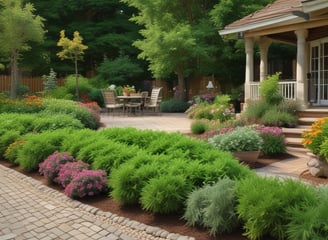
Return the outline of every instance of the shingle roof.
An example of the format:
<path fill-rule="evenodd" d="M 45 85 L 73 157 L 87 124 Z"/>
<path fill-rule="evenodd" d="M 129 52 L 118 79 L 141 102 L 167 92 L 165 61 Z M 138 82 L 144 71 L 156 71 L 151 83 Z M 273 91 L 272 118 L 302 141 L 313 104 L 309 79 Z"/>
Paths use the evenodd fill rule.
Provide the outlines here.
<path fill-rule="evenodd" d="M 225 29 L 231 28 L 235 28 L 240 26 L 257 22 L 259 22 L 288 15 L 291 15 L 293 11 L 300 11 L 302 8 L 302 0 L 278 0 L 273 3 L 268 5 L 262 9 L 255 12 L 226 26 Z"/>

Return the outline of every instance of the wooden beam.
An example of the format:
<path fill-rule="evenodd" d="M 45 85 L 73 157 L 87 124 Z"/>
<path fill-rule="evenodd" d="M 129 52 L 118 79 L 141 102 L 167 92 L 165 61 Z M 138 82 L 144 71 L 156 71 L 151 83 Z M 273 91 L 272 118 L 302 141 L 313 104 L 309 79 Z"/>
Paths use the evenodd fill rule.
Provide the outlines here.
<path fill-rule="evenodd" d="M 245 32 L 244 35 L 246 37 L 252 37 L 263 36 L 280 33 L 292 31 L 294 31 L 298 29 L 308 29 L 323 26 L 328 25 L 328 18 L 323 18 L 325 19 L 312 20 L 305 22 L 294 24 L 283 26 L 277 26 L 260 30 L 250 31 Z"/>

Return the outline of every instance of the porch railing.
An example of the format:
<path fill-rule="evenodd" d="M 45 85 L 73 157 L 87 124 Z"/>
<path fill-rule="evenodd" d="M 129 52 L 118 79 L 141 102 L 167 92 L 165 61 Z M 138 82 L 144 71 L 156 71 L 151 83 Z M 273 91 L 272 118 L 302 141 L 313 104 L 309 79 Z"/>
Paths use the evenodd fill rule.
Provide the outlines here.
<path fill-rule="evenodd" d="M 294 80 L 281 80 L 283 81 L 279 81 L 279 88 L 280 94 L 285 98 L 283 99 L 292 100 L 296 100 L 296 81 Z M 253 100 L 258 100 L 260 97 L 259 89 L 260 83 L 261 82 L 251 82 L 250 85 L 250 99 Z"/>

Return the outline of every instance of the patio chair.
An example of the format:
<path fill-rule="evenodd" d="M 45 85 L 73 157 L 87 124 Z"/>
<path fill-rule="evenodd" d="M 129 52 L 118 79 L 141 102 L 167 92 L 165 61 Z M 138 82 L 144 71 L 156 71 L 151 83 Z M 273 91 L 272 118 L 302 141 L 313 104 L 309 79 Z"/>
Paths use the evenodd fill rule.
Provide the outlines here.
<path fill-rule="evenodd" d="M 101 91 L 103 96 L 105 107 L 107 111 L 108 115 L 111 109 L 114 117 L 114 111 L 117 109 L 122 109 L 124 114 L 124 104 L 119 102 L 116 96 L 116 92 L 114 90 L 102 89 Z"/>
<path fill-rule="evenodd" d="M 131 113 L 135 113 L 136 115 L 137 111 L 140 112 L 141 112 L 142 101 L 142 97 L 141 94 L 137 93 L 130 93 L 130 96 L 133 97 L 134 95 L 139 96 L 140 96 L 140 98 L 132 99 L 127 103 L 125 105 L 126 110 L 127 114 Z"/>
<path fill-rule="evenodd" d="M 147 102 L 146 100 L 144 107 L 146 108 L 144 109 L 150 109 L 154 111 L 159 113 L 160 112 L 161 94 L 162 87 L 157 87 L 159 88 L 153 88 L 151 94 L 151 95 Z"/>

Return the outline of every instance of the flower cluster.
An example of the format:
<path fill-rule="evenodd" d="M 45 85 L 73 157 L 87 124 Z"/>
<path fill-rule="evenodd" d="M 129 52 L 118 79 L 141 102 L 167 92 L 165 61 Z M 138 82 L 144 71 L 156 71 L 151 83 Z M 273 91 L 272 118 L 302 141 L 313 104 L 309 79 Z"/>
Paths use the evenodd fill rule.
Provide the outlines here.
<path fill-rule="evenodd" d="M 106 191 L 107 187 L 107 183 L 106 172 L 102 170 L 83 170 L 77 174 L 73 180 L 69 183 L 65 189 L 65 194 L 72 198 L 78 198 L 76 197 L 82 198 L 86 196 L 93 196 L 105 191 Z"/>
<path fill-rule="evenodd" d="M 55 151 L 52 155 L 48 156 L 44 161 L 39 164 L 39 172 L 40 174 L 45 176 L 48 180 L 53 181 L 54 181 L 58 174 L 62 166 L 63 165 L 68 162 L 72 162 L 75 161 L 74 157 L 69 154 L 70 153 L 65 152 L 61 153 L 57 151 Z"/>
<path fill-rule="evenodd" d="M 74 198 L 82 198 L 88 196 L 93 196 L 99 194 L 107 189 L 107 179 L 106 172 L 102 170 L 89 170 L 89 164 L 82 162 L 81 160 L 77 161 L 71 156 L 67 152 L 61 153 L 56 151 L 41 163 L 39 165 L 39 172 L 43 175 L 48 179 L 52 181 L 61 185 L 65 189 L 64 191 L 67 196 Z"/>
<path fill-rule="evenodd" d="M 38 106 L 42 105 L 42 102 L 40 98 L 34 95 L 24 95 L 24 101 L 25 105 L 32 106 Z"/>
<path fill-rule="evenodd" d="M 328 136 L 328 117 L 323 118 L 319 119 L 312 124 L 310 130 L 307 130 L 302 133 L 302 137 L 303 137 L 302 143 L 304 147 L 309 149 L 310 150 L 315 154 L 319 154 L 321 149 L 322 144 Z"/>
<path fill-rule="evenodd" d="M 89 164 L 85 163 L 80 160 L 79 161 L 73 162 L 68 162 L 62 166 L 58 173 L 58 177 L 55 179 L 55 183 L 56 182 L 62 186 L 64 188 L 66 188 L 69 183 L 77 176 L 79 172 L 89 169 Z"/>
<path fill-rule="evenodd" d="M 254 128 L 260 133 L 263 134 L 269 134 L 277 136 L 279 136 L 283 134 L 282 129 L 280 127 L 270 126 L 259 125 Z"/>

